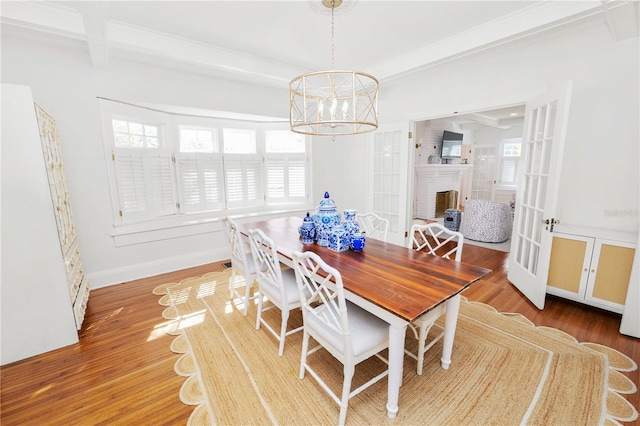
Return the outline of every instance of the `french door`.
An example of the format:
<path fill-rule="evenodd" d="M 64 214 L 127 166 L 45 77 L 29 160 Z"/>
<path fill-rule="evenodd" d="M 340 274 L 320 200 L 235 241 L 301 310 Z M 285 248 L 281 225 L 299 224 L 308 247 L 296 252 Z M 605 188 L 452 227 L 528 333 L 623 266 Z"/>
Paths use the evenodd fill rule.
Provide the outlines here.
<path fill-rule="evenodd" d="M 494 200 L 496 176 L 496 169 L 498 154 L 498 148 L 494 145 L 481 145 L 474 147 L 471 194 L 471 199 L 478 200 Z"/>
<path fill-rule="evenodd" d="M 372 211 L 385 218 L 389 219 L 390 225 L 387 240 L 392 243 L 405 246 L 408 218 L 408 194 L 412 193 L 408 179 L 408 170 L 413 170 L 413 166 L 409 164 L 409 124 L 405 122 L 381 126 L 371 135 L 372 141 L 369 151 L 370 159 L 369 164 L 374 165 L 370 168 L 367 198 L 368 211 Z"/>
<path fill-rule="evenodd" d="M 560 172 L 563 154 L 569 103 L 571 94 L 571 82 L 561 87 L 553 88 L 543 95 L 529 101 L 526 105 L 523 142 L 524 163 L 519 172 L 515 219 L 509 263 L 508 280 L 540 309 L 544 307 L 553 231 L 557 218 L 556 213 Z"/>

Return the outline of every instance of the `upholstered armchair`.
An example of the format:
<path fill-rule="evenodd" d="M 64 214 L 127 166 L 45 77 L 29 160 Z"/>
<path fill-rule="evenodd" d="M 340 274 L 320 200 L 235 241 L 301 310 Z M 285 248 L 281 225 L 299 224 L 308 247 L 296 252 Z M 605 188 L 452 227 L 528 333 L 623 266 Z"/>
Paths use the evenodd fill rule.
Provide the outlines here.
<path fill-rule="evenodd" d="M 511 207 L 507 204 L 485 200 L 467 200 L 464 206 L 464 211 L 461 230 L 465 239 L 483 242 L 498 243 L 503 242 L 511 238 L 513 223 Z"/>

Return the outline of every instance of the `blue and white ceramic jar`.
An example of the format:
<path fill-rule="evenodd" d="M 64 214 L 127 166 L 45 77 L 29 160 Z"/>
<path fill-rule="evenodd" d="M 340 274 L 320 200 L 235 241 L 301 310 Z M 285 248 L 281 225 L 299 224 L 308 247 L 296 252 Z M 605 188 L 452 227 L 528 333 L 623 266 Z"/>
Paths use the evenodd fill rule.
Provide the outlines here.
<path fill-rule="evenodd" d="M 349 249 L 349 236 L 345 230 L 343 226 L 339 225 L 334 226 L 329 235 L 328 248 L 334 251 L 341 252 Z"/>
<path fill-rule="evenodd" d="M 313 216 L 313 221 L 315 226 L 317 242 L 320 246 L 328 246 L 329 242 L 329 236 L 334 226 L 339 225 L 341 221 L 341 215 L 336 209 L 335 203 L 329 196 L 328 192 L 325 192 L 324 197 L 320 202 L 315 214 Z"/>
<path fill-rule="evenodd" d="M 344 209 L 344 219 L 343 226 L 348 235 L 351 236 L 356 233 L 360 231 L 358 223 L 356 219 L 356 215 L 357 211 L 352 209 Z"/>
<path fill-rule="evenodd" d="M 362 251 L 364 248 L 366 240 L 363 234 L 359 232 L 357 232 L 350 236 L 350 248 L 354 251 Z"/>
<path fill-rule="evenodd" d="M 299 233 L 301 237 L 303 244 L 310 244 L 315 242 L 316 233 L 315 226 L 313 220 L 308 211 L 305 218 L 303 218 L 303 222 L 299 229 Z"/>

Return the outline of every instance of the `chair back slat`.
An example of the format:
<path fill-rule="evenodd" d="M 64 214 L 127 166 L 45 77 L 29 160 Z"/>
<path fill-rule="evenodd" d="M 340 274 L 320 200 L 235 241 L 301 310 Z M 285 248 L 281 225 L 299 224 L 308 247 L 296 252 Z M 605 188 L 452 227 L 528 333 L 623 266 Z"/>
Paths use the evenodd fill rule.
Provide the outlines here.
<path fill-rule="evenodd" d="M 328 265 L 316 254 L 312 252 L 293 252 L 293 258 L 301 301 L 301 308 L 304 316 L 312 316 L 341 335 L 345 341 L 345 348 L 347 344 L 349 332 L 346 302 L 341 275 L 338 271 Z"/>
<path fill-rule="evenodd" d="M 224 217 L 222 220 L 225 233 L 230 251 L 230 256 L 233 267 L 239 269 L 243 275 L 250 273 L 250 269 L 247 260 L 248 255 L 250 255 L 249 248 L 243 239 L 236 222 L 232 219 L 228 217 Z"/>
<path fill-rule="evenodd" d="M 418 224 L 414 224 L 411 229 L 410 234 L 410 247 L 415 250 L 420 251 L 425 251 L 430 254 L 448 259 L 452 259 L 456 261 L 460 261 L 464 242 L 464 237 L 462 233 L 451 230 L 438 223 L 429 223 L 424 225 Z"/>
<path fill-rule="evenodd" d="M 274 241 L 267 236 L 261 229 L 253 229 L 249 231 L 249 239 L 252 255 L 254 260 L 259 281 L 261 286 L 266 285 L 271 286 L 282 294 L 283 292 L 283 286 L 282 271 L 276 248 Z"/>
<path fill-rule="evenodd" d="M 372 212 L 368 212 L 370 213 L 356 214 L 356 219 L 360 227 L 361 232 L 365 234 L 365 236 L 386 242 L 389 228 L 389 220 L 380 216 Z"/>

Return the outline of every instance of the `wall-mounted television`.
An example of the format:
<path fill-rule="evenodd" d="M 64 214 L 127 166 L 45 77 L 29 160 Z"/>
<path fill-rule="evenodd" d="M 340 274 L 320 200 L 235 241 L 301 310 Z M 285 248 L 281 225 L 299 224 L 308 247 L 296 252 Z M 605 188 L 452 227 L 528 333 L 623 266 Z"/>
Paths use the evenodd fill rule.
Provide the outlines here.
<path fill-rule="evenodd" d="M 441 155 L 441 159 L 448 159 L 461 158 L 462 154 L 462 144 L 463 134 L 447 131 L 445 130 L 443 133 Z"/>

